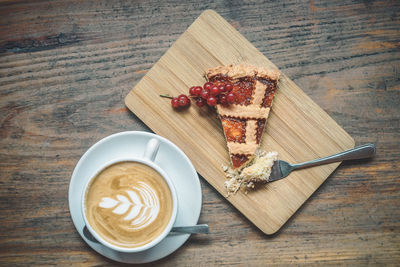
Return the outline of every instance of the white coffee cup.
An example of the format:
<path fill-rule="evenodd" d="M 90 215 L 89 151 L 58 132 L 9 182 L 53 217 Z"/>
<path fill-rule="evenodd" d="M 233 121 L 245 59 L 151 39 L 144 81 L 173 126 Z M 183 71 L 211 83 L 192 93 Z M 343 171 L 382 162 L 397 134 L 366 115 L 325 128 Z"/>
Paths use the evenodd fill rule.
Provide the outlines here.
<path fill-rule="evenodd" d="M 148 143 L 142 157 L 126 157 L 113 160 L 99 167 L 97 171 L 90 178 L 85 185 L 81 199 L 82 210 L 82 214 L 86 227 L 95 239 L 105 246 L 116 251 L 130 253 L 139 252 L 147 250 L 153 247 L 159 243 L 169 234 L 176 219 L 178 206 L 176 189 L 165 171 L 157 165 L 154 161 L 158 151 L 160 143 L 157 139 L 153 138 Z M 142 246 L 129 248 L 125 247 L 120 247 L 110 243 L 103 239 L 90 225 L 86 216 L 86 193 L 91 184 L 92 180 L 95 179 L 98 174 L 108 167 L 119 162 L 128 162 L 136 162 L 144 164 L 152 168 L 160 174 L 168 185 L 172 199 L 172 213 L 169 221 L 163 232 L 150 242 Z"/>

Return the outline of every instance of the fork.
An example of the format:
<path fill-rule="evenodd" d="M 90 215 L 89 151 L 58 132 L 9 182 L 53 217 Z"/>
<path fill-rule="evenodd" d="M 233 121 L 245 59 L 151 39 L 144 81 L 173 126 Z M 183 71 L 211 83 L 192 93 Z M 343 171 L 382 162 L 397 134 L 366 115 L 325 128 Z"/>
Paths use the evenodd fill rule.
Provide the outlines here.
<path fill-rule="evenodd" d="M 293 170 L 299 169 L 337 162 L 347 160 L 351 160 L 369 158 L 374 156 L 376 152 L 376 148 L 374 144 L 365 144 L 352 149 L 329 156 L 322 158 L 316 159 L 302 163 L 292 164 L 282 160 L 278 160 L 274 162 L 268 182 L 279 180 L 288 176 Z"/>

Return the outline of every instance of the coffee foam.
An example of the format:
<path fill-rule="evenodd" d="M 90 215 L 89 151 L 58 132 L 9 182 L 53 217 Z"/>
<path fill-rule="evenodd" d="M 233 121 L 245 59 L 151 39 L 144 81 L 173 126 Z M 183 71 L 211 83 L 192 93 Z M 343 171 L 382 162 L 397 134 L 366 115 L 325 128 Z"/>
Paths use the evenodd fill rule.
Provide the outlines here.
<path fill-rule="evenodd" d="M 125 190 L 130 199 L 122 195 L 116 195 L 117 200 L 110 197 L 103 197 L 101 202 L 99 203 L 99 207 L 104 208 L 116 208 L 111 211 L 115 214 L 120 215 L 130 212 L 122 219 L 126 220 L 131 221 L 132 229 L 140 229 L 146 227 L 154 221 L 157 217 L 159 213 L 160 209 L 160 201 L 156 194 L 155 190 L 144 182 L 138 182 L 139 186 L 131 188 L 134 190 Z"/>
<path fill-rule="evenodd" d="M 108 167 L 102 171 L 96 176 L 88 187 L 85 200 L 85 211 L 86 217 L 90 225 L 103 239 L 112 244 L 122 247 L 138 247 L 150 242 L 162 233 L 168 224 L 172 214 L 172 196 L 167 183 L 159 173 L 147 165 L 135 162 L 119 162 Z"/>

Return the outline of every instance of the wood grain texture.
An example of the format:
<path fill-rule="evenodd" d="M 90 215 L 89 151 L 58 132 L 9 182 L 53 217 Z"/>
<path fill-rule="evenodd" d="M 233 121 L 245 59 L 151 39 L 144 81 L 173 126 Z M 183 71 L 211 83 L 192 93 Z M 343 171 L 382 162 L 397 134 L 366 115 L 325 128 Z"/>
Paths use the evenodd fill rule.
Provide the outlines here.
<path fill-rule="evenodd" d="M 226 197 L 227 193 L 224 184 L 226 178 L 221 166 L 230 164 L 229 157 L 221 124 L 215 113 L 210 109 L 203 110 L 192 108 L 178 112 L 171 108 L 170 102 L 158 95 L 163 94 L 176 95 L 187 94 L 188 88 L 205 82 L 204 75 L 207 68 L 223 65 L 245 63 L 272 69 L 277 68 L 219 15 L 214 10 L 207 10 L 190 26 L 132 90 L 125 99 L 126 106 L 133 112 L 156 133 L 169 139 L 180 147 L 189 157 L 197 170 L 216 190 Z M 282 72 L 273 104 L 261 143 L 262 149 L 266 151 L 277 151 L 280 159 L 290 162 L 301 162 L 330 155 L 354 147 L 354 140 L 331 118 L 288 78 Z M 261 187 L 248 193 L 244 189 L 226 199 L 266 234 L 272 234 L 279 230 L 283 225 L 337 167 L 338 163 L 296 171 L 285 179 Z"/>
<path fill-rule="evenodd" d="M 150 130 L 124 106 L 124 98 L 154 64 L 205 9 L 214 9 L 301 88 L 355 139 L 356 145 L 373 141 L 377 146 L 377 155 L 373 160 L 343 163 L 284 226 L 277 234 L 267 237 L 225 200 L 212 186 L 202 179 L 203 205 L 200 221 L 211 226 L 212 235 L 191 237 L 184 247 L 156 264 L 160 266 L 208 266 L 229 265 L 233 266 L 300 265 L 312 266 L 341 265 L 397 265 L 400 260 L 400 188 L 399 179 L 400 163 L 400 74 L 399 70 L 400 56 L 400 3 L 396 1 L 291 1 L 264 3 L 256 1 L 188 1 L 183 4 L 178 1 L 17 1 L 0 1 L 0 226 L 0 266 L 67 265 L 109 266 L 115 263 L 97 254 L 86 245 L 77 233 L 70 218 L 67 201 L 69 179 L 80 156 L 96 141 L 113 133 L 126 130 Z"/>

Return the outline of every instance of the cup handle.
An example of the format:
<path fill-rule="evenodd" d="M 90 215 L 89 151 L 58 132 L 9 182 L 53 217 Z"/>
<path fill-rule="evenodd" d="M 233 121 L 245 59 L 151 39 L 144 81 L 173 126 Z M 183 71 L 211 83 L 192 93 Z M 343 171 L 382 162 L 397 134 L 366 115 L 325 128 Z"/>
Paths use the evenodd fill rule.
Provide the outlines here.
<path fill-rule="evenodd" d="M 144 152 L 143 157 L 145 159 L 153 162 L 154 161 L 158 151 L 160 144 L 160 143 L 157 139 L 153 138 L 147 143 L 146 148 Z"/>

